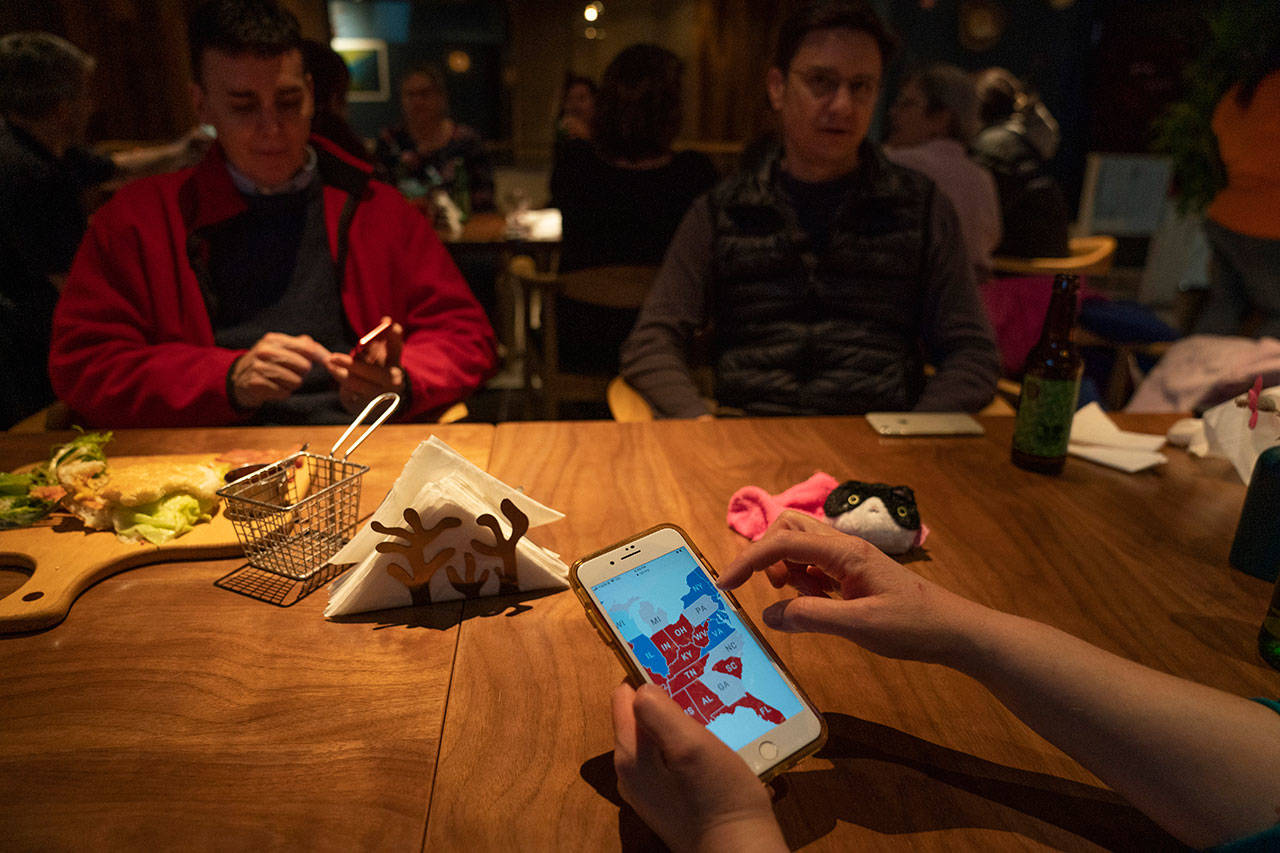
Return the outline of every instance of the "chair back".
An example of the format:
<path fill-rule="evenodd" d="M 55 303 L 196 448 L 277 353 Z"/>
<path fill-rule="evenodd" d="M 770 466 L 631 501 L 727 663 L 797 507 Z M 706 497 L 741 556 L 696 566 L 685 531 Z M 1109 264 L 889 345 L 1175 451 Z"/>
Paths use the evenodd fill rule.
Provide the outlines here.
<path fill-rule="evenodd" d="M 562 329 L 557 308 L 558 299 L 571 299 L 584 304 L 612 309 L 637 310 L 642 306 L 657 272 L 656 266 L 604 266 L 557 274 L 537 271 L 531 261 L 517 257 L 507 270 L 523 296 L 525 323 L 525 389 L 528 394 L 539 385 L 542 415 L 553 420 L 559 417 L 561 403 L 567 401 L 604 402 L 613 370 L 598 374 L 568 373 L 561 369 L 559 354 L 559 334 L 593 334 L 593 329 Z"/>

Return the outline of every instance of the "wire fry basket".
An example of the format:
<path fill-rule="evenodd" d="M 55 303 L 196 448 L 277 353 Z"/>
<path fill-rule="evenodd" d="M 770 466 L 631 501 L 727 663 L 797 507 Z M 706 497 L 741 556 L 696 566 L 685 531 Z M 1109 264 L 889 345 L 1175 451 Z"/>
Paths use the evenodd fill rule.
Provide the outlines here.
<path fill-rule="evenodd" d="M 399 396 L 388 392 L 372 400 L 325 456 L 301 450 L 237 479 L 216 493 L 227 500 L 225 509 L 251 566 L 297 580 L 306 580 L 319 571 L 350 538 L 358 521 L 362 480 L 369 467 L 348 461 L 347 457 L 399 406 Z M 338 447 L 381 401 L 391 403 L 352 445 L 338 457 Z"/>

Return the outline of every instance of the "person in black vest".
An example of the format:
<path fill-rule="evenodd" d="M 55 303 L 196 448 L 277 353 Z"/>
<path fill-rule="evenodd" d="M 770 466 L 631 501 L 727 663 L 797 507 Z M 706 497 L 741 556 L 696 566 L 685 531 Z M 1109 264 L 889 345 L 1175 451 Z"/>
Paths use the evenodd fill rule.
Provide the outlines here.
<path fill-rule="evenodd" d="M 978 410 L 992 399 L 1000 367 L 992 332 L 980 301 L 953 207 L 925 175 L 890 163 L 867 136 L 893 38 L 867 4 L 853 0 L 804 4 L 784 22 L 766 86 L 781 128 L 782 147 L 755 170 L 730 177 L 694 203 L 677 232 L 637 324 L 622 350 L 622 374 L 662 416 L 689 418 L 711 414 L 691 378 L 687 348 L 696 331 L 710 323 L 716 400 L 720 407 L 757 415 L 854 414 L 877 410 Z M 926 362 L 936 369 L 926 378 Z"/>

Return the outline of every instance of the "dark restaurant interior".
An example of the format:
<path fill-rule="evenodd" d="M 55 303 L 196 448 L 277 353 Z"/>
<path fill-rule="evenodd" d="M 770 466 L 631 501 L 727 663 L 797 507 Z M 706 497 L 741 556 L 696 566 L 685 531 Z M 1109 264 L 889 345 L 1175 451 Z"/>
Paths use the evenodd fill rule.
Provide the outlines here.
<path fill-rule="evenodd" d="M 1280 3 L 1242 0 L 0 0 L 0 849 L 746 850 L 1279 850 L 1280 826 Z"/>

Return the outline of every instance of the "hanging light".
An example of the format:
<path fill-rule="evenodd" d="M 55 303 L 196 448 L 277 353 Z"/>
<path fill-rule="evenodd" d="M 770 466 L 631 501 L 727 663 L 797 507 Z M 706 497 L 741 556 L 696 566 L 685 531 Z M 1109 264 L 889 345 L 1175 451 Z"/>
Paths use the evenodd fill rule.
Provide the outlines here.
<path fill-rule="evenodd" d="M 583 12 L 583 16 L 586 21 L 590 23 L 594 22 L 598 20 L 603 11 L 602 3 L 598 2 L 592 2 L 585 6 Z"/>

